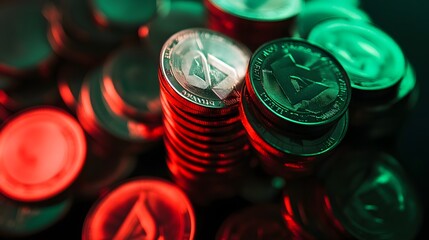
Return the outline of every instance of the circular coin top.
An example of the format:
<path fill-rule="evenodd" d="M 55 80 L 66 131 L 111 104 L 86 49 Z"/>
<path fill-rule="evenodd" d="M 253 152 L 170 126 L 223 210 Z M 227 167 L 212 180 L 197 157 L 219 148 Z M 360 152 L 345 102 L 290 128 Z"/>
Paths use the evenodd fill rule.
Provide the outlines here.
<path fill-rule="evenodd" d="M 254 54 L 251 60 L 248 74 L 250 83 L 248 89 L 256 95 L 258 101 L 263 103 L 264 107 L 268 109 L 272 114 L 278 118 L 291 122 L 304 125 L 319 125 L 329 123 L 334 121 L 343 115 L 347 109 L 350 99 L 351 91 L 349 79 L 345 71 L 333 56 L 321 48 L 302 40 L 289 39 L 285 38 L 276 40 L 268 43 L 259 48 Z"/>
<path fill-rule="evenodd" d="M 244 78 L 251 53 L 245 46 L 219 33 L 204 29 L 188 29 L 175 34 L 166 42 L 161 53 L 161 67 L 162 73 L 168 84 L 179 96 L 195 104 L 209 108 L 224 108 L 238 103 L 238 94 Z"/>
<path fill-rule="evenodd" d="M 62 111 L 52 108 L 38 108 L 30 110 L 18 115 L 5 124 L 0 134 L 0 192 L 13 199 L 21 201 L 38 201 L 48 199 L 58 194 L 69 186 L 75 179 L 83 166 L 86 154 L 86 141 L 82 128 L 72 116 Z"/>
<path fill-rule="evenodd" d="M 142 48 L 126 48 L 122 49 L 112 56 L 103 69 L 103 79 L 104 93 L 108 95 L 109 99 L 106 98 L 110 104 L 118 104 L 120 108 L 123 107 L 139 114 L 146 115 L 161 112 L 159 100 L 159 86 L 156 61 L 152 61 L 151 57 L 147 50 Z M 112 102 L 108 100 L 112 98 Z"/>
<path fill-rule="evenodd" d="M 177 240 L 189 240 L 194 238 L 195 226 L 194 212 L 190 202 L 186 196 L 178 187 L 164 180 L 148 178 L 141 178 L 125 183 L 121 185 L 99 201 L 91 211 L 87 217 L 84 226 L 82 239 L 154 239 Z"/>
<path fill-rule="evenodd" d="M 130 27 L 137 27 L 146 23 L 152 18 L 156 15 L 158 1 L 152 0 L 124 0 L 120 1 L 110 0 L 92 0 L 93 7 L 95 8 L 96 16 L 100 21 L 115 25 Z"/>
<path fill-rule="evenodd" d="M 406 63 L 403 53 L 397 43 L 388 35 L 379 29 L 365 22 L 355 22 L 339 19 L 324 22 L 318 25 L 311 31 L 308 39 L 330 51 L 340 62 L 344 67 L 349 75 L 352 87 L 364 90 L 376 90 L 385 89 L 399 83 L 405 73 Z"/>
<path fill-rule="evenodd" d="M 213 4 L 222 10 L 230 14 L 243 18 L 251 20 L 260 21 L 277 21 L 287 19 L 298 14 L 300 12 L 302 5 L 302 0 L 237 0 L 233 1 L 227 0 L 208 0 Z"/>

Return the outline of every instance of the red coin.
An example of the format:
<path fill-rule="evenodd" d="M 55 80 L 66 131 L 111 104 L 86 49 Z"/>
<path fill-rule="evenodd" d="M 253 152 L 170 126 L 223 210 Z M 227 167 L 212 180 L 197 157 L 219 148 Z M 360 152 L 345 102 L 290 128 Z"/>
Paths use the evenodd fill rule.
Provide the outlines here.
<path fill-rule="evenodd" d="M 99 201 L 91 210 L 85 221 L 82 236 L 82 240 L 95 239 L 153 239 L 176 240 L 187 240 L 194 239 L 195 227 L 195 221 L 194 212 L 190 202 L 187 197 L 178 187 L 164 180 L 151 178 L 143 178 L 130 181 L 121 185 Z"/>
<path fill-rule="evenodd" d="M 18 115 L 6 123 L 0 133 L 0 192 L 13 199 L 21 201 L 38 201 L 48 199 L 62 192 L 73 182 L 80 172 L 84 163 L 86 154 L 86 142 L 84 133 L 82 129 L 75 119 L 70 115 L 58 109 L 45 107 L 29 110 Z"/>

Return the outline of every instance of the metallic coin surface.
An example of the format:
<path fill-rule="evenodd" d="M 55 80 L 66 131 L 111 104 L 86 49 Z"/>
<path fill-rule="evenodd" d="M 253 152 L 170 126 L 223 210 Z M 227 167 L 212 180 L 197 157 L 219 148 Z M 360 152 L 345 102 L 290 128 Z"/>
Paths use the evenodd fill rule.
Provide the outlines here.
<path fill-rule="evenodd" d="M 159 99 L 159 85 L 157 73 L 157 62 L 149 52 L 149 50 L 141 47 L 129 47 L 123 48 L 111 55 L 108 61 L 104 65 L 103 70 L 103 79 L 102 83 L 103 93 L 111 109 L 118 114 L 137 119 L 143 119 L 147 121 L 156 121 L 160 122 L 161 110 L 161 105 Z"/>
<path fill-rule="evenodd" d="M 276 40 L 263 45 L 255 52 L 250 61 L 246 85 L 249 92 L 255 95 L 255 102 L 262 103 L 262 109 L 277 119 L 301 125 L 311 126 L 332 123 L 339 119 L 346 111 L 350 100 L 351 92 L 350 82 L 345 71 L 335 58 L 323 49 L 305 41 L 285 38 Z"/>
<path fill-rule="evenodd" d="M 333 19 L 345 19 L 353 21 L 371 22 L 370 17 L 363 11 L 358 8 L 345 4 L 332 1 L 311 1 L 313 2 L 306 3 L 305 6 L 298 16 L 297 19 L 296 30 L 299 37 L 303 38 L 307 38 L 311 30 L 318 24 L 326 20 Z"/>
<path fill-rule="evenodd" d="M 79 174 L 85 161 L 86 151 L 86 141 L 84 133 L 77 121 L 70 115 L 58 109 L 46 107 L 29 110 L 17 115 L 4 125 L 0 134 L 0 192 L 10 198 L 21 201 L 28 202 L 40 201 L 49 199 L 59 194 L 69 187 Z"/>
<path fill-rule="evenodd" d="M 404 74 L 406 66 L 406 62 L 401 49 L 393 39 L 381 30 L 365 22 L 355 22 L 339 19 L 335 19 L 318 24 L 309 34 L 308 40 L 322 47 L 332 53 L 338 59 L 349 75 L 352 87 L 357 89 L 369 91 L 387 89 L 398 85 Z"/>
<path fill-rule="evenodd" d="M 195 227 L 195 221 L 194 212 L 191 204 L 186 195 L 176 186 L 164 180 L 152 178 L 142 178 L 132 180 L 122 184 L 100 200 L 91 210 L 85 221 L 81 239 L 87 240 L 92 239 L 154 239 L 177 240 L 189 240 L 194 239 Z"/>
<path fill-rule="evenodd" d="M 144 0 L 146 1 L 136 0 L 115 1 L 113 0 L 91 0 L 92 7 L 94 16 L 96 21 L 100 24 L 104 26 L 111 27 L 117 27 L 123 29 L 136 29 L 140 26 L 145 24 L 154 17 L 157 13 L 157 6 L 159 1 L 153 0 Z"/>
<path fill-rule="evenodd" d="M 253 141 L 257 140 L 269 149 L 273 149 L 281 154 L 288 154 L 292 156 L 302 157 L 317 156 L 333 150 L 341 141 L 345 136 L 348 124 L 348 115 L 344 114 L 340 120 L 327 132 L 320 136 L 315 138 L 293 137 L 285 135 L 272 129 L 268 129 L 265 125 L 258 120 L 255 115 L 261 113 L 255 111 L 249 103 L 250 97 L 246 91 L 243 91 L 243 97 L 241 102 L 242 120 L 244 126 L 248 134 Z M 287 157 L 283 159 L 287 161 Z"/>
<path fill-rule="evenodd" d="M 238 92 L 243 82 L 250 54 L 246 47 L 223 35 L 206 29 L 189 29 L 180 32 L 172 36 L 165 44 L 161 54 L 161 68 L 162 74 L 168 82 L 170 88 L 174 90 L 179 97 L 185 99 L 193 104 L 206 108 L 225 108 L 238 103 Z"/>
<path fill-rule="evenodd" d="M 250 20 L 257 21 L 278 21 L 286 19 L 296 15 L 300 12 L 302 5 L 302 0 L 255 0 L 247 1 L 249 0 L 238 0 L 234 1 L 224 0 L 209 0 L 212 4 L 226 12 L 235 16 Z"/>
<path fill-rule="evenodd" d="M 0 213 L 0 233 L 2 237 L 6 236 L 13 237 L 22 237 L 37 233 L 48 228 L 59 221 L 70 209 L 73 202 L 71 198 L 67 198 L 57 203 L 37 206 L 30 204 L 19 203 L 1 196 L 0 197 L 0 209 L 3 209 Z"/>

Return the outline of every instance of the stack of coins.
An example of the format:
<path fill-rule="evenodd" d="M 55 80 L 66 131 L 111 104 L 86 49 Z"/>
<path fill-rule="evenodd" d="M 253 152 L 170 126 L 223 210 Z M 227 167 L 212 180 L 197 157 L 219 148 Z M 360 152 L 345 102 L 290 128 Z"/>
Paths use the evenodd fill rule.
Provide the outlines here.
<path fill-rule="evenodd" d="M 344 67 L 350 77 L 353 95 L 350 105 L 350 126 L 355 138 L 378 139 L 394 136 L 416 103 L 418 92 L 416 81 L 412 68 L 407 62 L 401 49 L 393 39 L 381 30 L 365 22 L 355 22 L 337 19 L 323 22 L 312 29 L 308 39 L 329 51 L 337 58 Z"/>
<path fill-rule="evenodd" d="M 285 0 L 263 1 L 248 1 L 240 0 L 236 1 L 222 0 L 205 0 L 204 2 L 208 10 L 208 24 L 209 28 L 227 35 L 244 43 L 253 50 L 266 42 L 278 38 L 291 36 L 296 17 L 301 10 L 302 4 L 302 0 Z"/>
<path fill-rule="evenodd" d="M 39 2 L 20 2 L 2 5 L 0 12 L 0 35 L 2 36 L 0 40 L 0 107 L 3 111 L 1 118 L 4 118 L 25 108 L 38 105 L 48 104 L 52 105 L 56 104 L 58 97 L 54 84 L 48 81 L 52 75 L 51 69 L 56 65 L 57 59 L 49 43 L 46 33 L 49 24 L 42 14 L 42 4 Z M 16 17 L 16 21 L 9 20 Z"/>
<path fill-rule="evenodd" d="M 170 239 L 193 240 L 195 236 L 196 223 L 193 208 L 187 196 L 176 186 L 164 180 L 153 178 L 139 178 L 123 183 L 97 202 L 86 217 L 82 233 L 82 240 L 103 239 Z"/>
<path fill-rule="evenodd" d="M 85 81 L 80 92 L 80 99 L 77 108 L 77 115 L 80 122 L 89 135 L 99 144 L 105 146 L 132 152 L 141 151 L 148 148 L 161 139 L 163 134 L 163 128 L 161 118 L 161 107 L 159 101 L 159 88 L 156 73 L 156 64 L 146 59 L 146 51 L 141 48 L 132 48 L 121 49 L 113 54 L 103 66 L 92 71 L 87 74 Z"/>
<path fill-rule="evenodd" d="M 366 149 L 351 148 L 343 151 L 326 164 L 318 177 L 304 181 L 291 182 L 286 186 L 283 199 L 284 200 L 283 213 L 284 218 L 293 231 L 295 236 L 306 236 L 312 239 L 414 239 L 420 226 L 422 210 L 420 201 L 403 170 L 394 157 L 381 151 Z"/>
<path fill-rule="evenodd" d="M 242 121 L 251 142 L 259 156 L 263 167 L 271 174 L 287 177 L 293 177 L 312 173 L 317 162 L 327 157 L 341 141 L 345 135 L 348 124 L 347 108 L 350 100 L 351 90 L 349 79 L 345 71 L 336 59 L 330 54 L 321 48 L 302 40 L 284 38 L 273 41 L 264 45 L 255 52 L 250 62 L 246 77 L 246 86 L 243 90 L 240 108 Z"/>
<path fill-rule="evenodd" d="M 35 233 L 48 227 L 60 219 L 71 206 L 71 186 L 80 173 L 85 161 L 86 151 L 86 144 L 84 132 L 78 123 L 72 116 L 61 110 L 50 107 L 38 107 L 20 113 L 10 119 L 2 128 L 0 134 L 0 206 L 2 210 L 0 214 L 0 234 L 11 236 L 21 236 Z"/>
<path fill-rule="evenodd" d="M 140 26 L 149 23 L 147 22 L 157 15 L 158 9 L 157 1 L 153 0 L 140 2 L 145 6 L 141 8 L 135 6 L 136 1 L 122 1 L 113 3 L 104 1 L 92 0 L 61 0 L 56 3 L 50 3 L 45 6 L 45 14 L 49 20 L 50 24 L 50 28 L 48 32 L 48 38 L 53 48 L 58 55 L 68 60 L 91 65 L 99 63 L 111 51 L 124 42 L 137 39 L 137 31 Z"/>
<path fill-rule="evenodd" d="M 161 89 L 161 100 L 164 117 L 165 136 L 164 141 L 167 152 L 167 162 L 173 177 L 180 186 L 190 192 L 193 197 L 209 199 L 229 195 L 235 191 L 235 185 L 249 163 L 248 154 L 249 149 L 244 130 L 241 124 L 238 110 L 239 90 L 243 83 L 247 65 L 250 57 L 250 53 L 245 46 L 221 34 L 205 29 L 188 29 L 173 35 L 165 44 L 161 54 L 159 77 Z"/>

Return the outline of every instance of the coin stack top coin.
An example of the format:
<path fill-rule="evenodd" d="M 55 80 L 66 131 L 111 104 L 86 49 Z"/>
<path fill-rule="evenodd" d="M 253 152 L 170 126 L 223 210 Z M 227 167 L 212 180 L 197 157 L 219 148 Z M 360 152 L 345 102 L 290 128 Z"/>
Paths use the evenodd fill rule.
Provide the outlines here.
<path fill-rule="evenodd" d="M 246 85 L 243 91 L 241 105 L 242 120 L 252 144 L 260 155 L 263 165 L 276 175 L 288 175 L 293 172 L 302 174 L 311 172 L 316 160 L 324 157 L 336 147 L 345 135 L 347 127 L 347 109 L 350 99 L 351 89 L 349 79 L 343 68 L 333 56 L 321 48 L 302 40 L 284 38 L 267 43 L 257 50 L 250 61 L 246 79 Z"/>
<path fill-rule="evenodd" d="M 238 112 L 239 90 L 242 85 L 250 54 L 246 47 L 221 34 L 205 29 L 188 29 L 175 34 L 166 42 L 162 51 L 159 75 L 161 90 L 161 100 L 164 116 L 165 142 L 169 167 L 176 181 L 184 188 L 192 192 L 198 197 L 207 196 L 207 199 L 224 195 L 231 190 L 248 164 L 248 145 Z M 208 190 L 207 185 L 211 184 L 212 188 Z"/>

